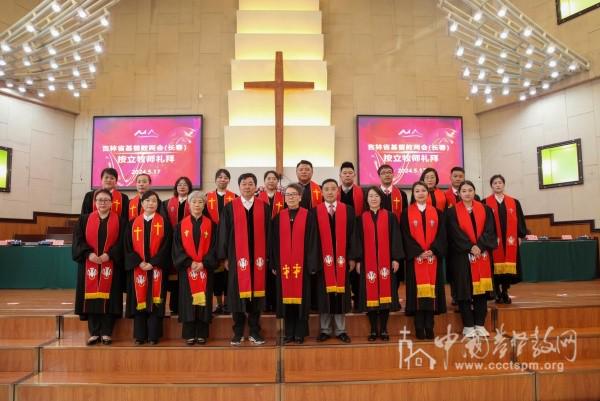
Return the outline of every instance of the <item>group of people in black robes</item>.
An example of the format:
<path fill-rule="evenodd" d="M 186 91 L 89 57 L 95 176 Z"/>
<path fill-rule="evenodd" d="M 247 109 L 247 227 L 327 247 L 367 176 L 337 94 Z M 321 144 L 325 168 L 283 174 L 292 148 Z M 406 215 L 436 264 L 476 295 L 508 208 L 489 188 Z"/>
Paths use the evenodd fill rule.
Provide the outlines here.
<path fill-rule="evenodd" d="M 345 314 L 353 311 L 366 313 L 370 324 L 369 341 L 389 341 L 388 323 L 390 312 L 401 309 L 398 292 L 400 280 L 406 283 L 406 314 L 414 317 L 416 338 L 434 338 L 434 315 L 446 312 L 445 282 L 450 282 L 453 303 L 458 305 L 466 337 L 487 336 L 485 322 L 489 297 L 500 303 L 511 303 L 508 288 L 520 279 L 518 247 L 527 230 L 520 202 L 504 193 L 505 178 L 495 174 L 489 182 L 493 193 L 481 203 L 473 183 L 465 179 L 464 168 L 456 167 L 451 170 L 451 187 L 446 191 L 437 188 L 440 179 L 435 168 L 424 169 L 420 180 L 412 184 L 410 204 L 406 193 L 394 185 L 394 169 L 388 165 L 379 166 L 380 185 L 363 188 L 355 184 L 356 173 L 352 162 L 344 162 L 340 169 L 340 182 L 328 178 L 319 185 L 313 181 L 313 164 L 303 159 L 296 167 L 298 181 L 280 190 L 280 177 L 274 170 L 264 173 L 264 187 L 258 190 L 257 176 L 249 172 L 239 176 L 240 197 L 227 189 L 232 175 L 224 168 L 215 173 L 216 189 L 211 192 L 193 191 L 190 179 L 181 176 L 175 183 L 172 197 L 163 202 L 151 188 L 151 176 L 142 173 L 136 177 L 137 195 L 131 199 L 116 189 L 118 174 L 112 167 L 102 171 L 102 188 L 85 194 L 80 220 L 74 230 L 73 257 L 78 263 L 75 313 L 88 322 L 89 344 L 110 344 L 115 320 L 123 315 L 123 291 L 126 295 L 125 316 L 133 320 L 135 344 L 157 344 L 162 336 L 162 321 L 166 311 L 167 291 L 171 292 L 169 310 L 180 319 L 185 344 L 206 344 L 213 313 L 231 313 L 233 322 L 231 345 L 239 345 L 246 339 L 255 344 L 264 344 L 259 321 L 264 310 L 274 311 L 284 322 L 283 343 L 302 343 L 309 332 L 308 321 L 310 311 L 320 313 L 318 342 L 323 342 L 334 336 L 344 343 L 352 342 L 345 328 Z"/>

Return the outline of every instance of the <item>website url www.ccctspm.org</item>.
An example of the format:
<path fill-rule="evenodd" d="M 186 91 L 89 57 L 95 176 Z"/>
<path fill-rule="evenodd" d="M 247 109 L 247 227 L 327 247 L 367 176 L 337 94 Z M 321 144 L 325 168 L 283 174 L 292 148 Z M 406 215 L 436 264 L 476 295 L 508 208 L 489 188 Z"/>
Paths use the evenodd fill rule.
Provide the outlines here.
<path fill-rule="evenodd" d="M 508 370 L 515 371 L 523 371 L 532 370 L 541 371 L 539 370 L 548 371 L 555 371 L 561 373 L 564 371 L 564 362 L 557 361 L 545 362 L 516 362 L 511 361 L 507 362 L 490 362 L 486 363 L 482 362 L 455 362 L 454 366 L 456 370 L 461 370 L 465 371 L 474 370 L 491 370 L 504 371 Z"/>

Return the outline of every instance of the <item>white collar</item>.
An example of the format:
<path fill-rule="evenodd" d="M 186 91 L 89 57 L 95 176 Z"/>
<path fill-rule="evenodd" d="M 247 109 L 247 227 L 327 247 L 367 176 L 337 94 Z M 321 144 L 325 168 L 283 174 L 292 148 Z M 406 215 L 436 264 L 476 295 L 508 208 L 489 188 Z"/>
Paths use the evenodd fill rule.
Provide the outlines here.
<path fill-rule="evenodd" d="M 391 193 L 393 188 L 393 184 L 388 187 L 383 187 L 385 186 L 381 185 L 380 188 L 384 193 L 387 191 L 389 191 Z"/>
<path fill-rule="evenodd" d="M 154 218 L 155 214 L 154 212 L 152 215 L 148 216 L 145 213 L 143 216 L 145 221 L 150 221 Z"/>
<path fill-rule="evenodd" d="M 427 205 L 426 203 L 420 204 L 421 203 L 416 203 L 417 206 L 420 212 L 422 212 L 426 209 Z"/>
<path fill-rule="evenodd" d="M 223 196 L 226 194 L 227 190 L 226 190 L 223 192 L 222 192 L 218 190 L 215 191 L 218 195 Z"/>
<path fill-rule="evenodd" d="M 458 189 L 453 187 L 451 187 L 454 194 L 455 195 L 457 195 L 458 191 Z"/>
<path fill-rule="evenodd" d="M 342 189 L 344 193 L 346 193 L 353 189 L 353 185 L 351 185 L 347 187 L 342 184 Z"/>
<path fill-rule="evenodd" d="M 505 197 L 504 194 L 500 195 L 494 194 L 494 196 L 498 203 L 502 203 Z"/>
<path fill-rule="evenodd" d="M 325 202 L 327 209 L 329 210 L 332 205 L 335 210 L 337 207 L 337 201 L 335 201 L 331 203 Z"/>
<path fill-rule="evenodd" d="M 249 209 L 252 208 L 254 201 L 254 197 L 251 197 L 250 200 L 246 200 L 243 196 L 242 198 L 241 196 L 242 202 L 244 206 L 247 210 L 251 210 Z"/>
<path fill-rule="evenodd" d="M 179 203 L 183 203 L 183 202 L 187 201 L 187 196 L 183 197 L 178 197 Z"/>

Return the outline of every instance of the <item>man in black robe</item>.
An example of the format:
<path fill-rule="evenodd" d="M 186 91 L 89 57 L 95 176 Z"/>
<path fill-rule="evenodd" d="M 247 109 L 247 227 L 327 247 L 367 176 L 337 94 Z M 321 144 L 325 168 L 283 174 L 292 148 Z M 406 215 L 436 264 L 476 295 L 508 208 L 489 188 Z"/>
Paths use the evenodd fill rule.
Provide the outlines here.
<path fill-rule="evenodd" d="M 244 173 L 237 178 L 242 198 L 236 198 L 225 206 L 221 213 L 218 232 L 218 247 L 217 256 L 219 260 L 225 260 L 224 265 L 228 272 L 228 280 L 227 297 L 234 322 L 234 334 L 230 344 L 238 347 L 244 339 L 244 327 L 247 318 L 249 326 L 249 340 L 253 343 L 259 345 L 265 342 L 260 333 L 260 317 L 265 305 L 264 287 L 262 296 L 255 294 L 255 274 L 266 274 L 266 260 L 258 260 L 254 254 L 254 214 L 257 208 L 263 208 L 264 216 L 264 239 L 266 246 L 265 252 L 269 248 L 267 242 L 270 219 L 267 207 L 261 200 L 255 198 L 257 179 L 253 173 Z M 245 211 L 247 234 L 247 244 L 249 252 L 249 259 L 244 264 L 244 269 L 248 268 L 248 261 L 251 275 L 251 294 L 249 298 L 241 296 L 240 291 L 238 267 L 239 262 L 236 253 L 236 234 L 234 216 L 234 202 L 242 202 Z"/>

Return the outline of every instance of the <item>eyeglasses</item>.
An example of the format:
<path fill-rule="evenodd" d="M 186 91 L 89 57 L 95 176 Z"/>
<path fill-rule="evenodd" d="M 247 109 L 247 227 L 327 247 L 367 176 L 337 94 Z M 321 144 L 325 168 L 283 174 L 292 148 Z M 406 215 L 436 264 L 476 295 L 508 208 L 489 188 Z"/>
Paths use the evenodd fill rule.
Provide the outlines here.
<path fill-rule="evenodd" d="M 96 199 L 96 203 L 109 203 L 113 201 L 110 199 Z"/>
<path fill-rule="evenodd" d="M 287 193 L 283 196 L 288 197 L 295 197 L 300 195 L 297 193 L 293 193 L 289 194 Z"/>

